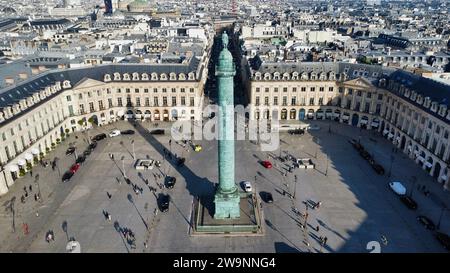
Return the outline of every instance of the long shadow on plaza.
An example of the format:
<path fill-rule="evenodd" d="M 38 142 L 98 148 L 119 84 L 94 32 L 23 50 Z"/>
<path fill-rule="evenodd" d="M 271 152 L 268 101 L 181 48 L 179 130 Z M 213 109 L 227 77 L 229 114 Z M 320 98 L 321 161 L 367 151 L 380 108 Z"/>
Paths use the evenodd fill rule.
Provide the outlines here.
<path fill-rule="evenodd" d="M 324 129 L 316 131 L 309 131 L 322 153 L 327 154 L 329 167 L 333 169 L 333 174 L 342 183 L 347 186 L 343 191 L 350 191 L 353 196 L 354 200 L 352 205 L 363 211 L 365 216 L 358 225 L 351 229 L 344 230 L 345 235 L 334 229 L 331 223 L 325 223 L 326 220 L 320 217 L 316 219 L 310 218 L 311 227 L 315 227 L 317 223 L 321 227 L 320 232 L 315 232 L 309 235 L 315 240 L 320 236 L 337 237 L 345 242 L 336 249 L 329 249 L 329 246 L 324 246 L 326 250 L 342 252 L 368 252 L 365 245 L 371 241 L 381 242 L 381 235 L 388 237 L 389 245 L 383 247 L 383 252 L 409 252 L 434 251 L 438 249 L 433 247 L 433 242 L 438 244 L 428 231 L 415 224 L 414 218 L 418 213 L 408 210 L 388 188 L 386 184 L 394 178 L 376 174 L 368 162 L 363 159 L 348 141 L 352 136 L 357 139 L 359 134 L 363 136 L 363 144 L 368 147 L 368 153 L 379 153 L 375 158 L 387 171 L 390 162 L 382 158 L 388 158 L 389 154 L 383 157 L 383 150 L 389 151 L 393 146 L 384 148 L 390 144 L 373 131 L 362 130 L 358 132 L 348 125 L 336 124 L 331 121 L 319 121 L 320 127 L 331 125 L 332 129 L 330 133 Z M 317 175 L 330 175 L 330 172 L 325 171 L 327 165 L 323 163 L 317 167 Z M 404 181 L 407 188 L 412 188 L 407 177 L 400 177 L 396 176 L 399 180 Z M 340 209 L 331 207 L 335 212 L 346 214 L 345 208 Z M 339 219 L 334 216 L 335 221 L 345 223 L 346 219 Z M 402 170 L 394 167 L 393 172 L 401 173 Z M 420 201 L 421 196 L 416 192 L 416 201 Z M 338 127 L 340 131 L 345 131 L 346 135 L 336 132 Z M 420 211 L 426 215 L 433 213 L 428 211 Z M 351 215 L 346 215 L 349 221 L 353 221 Z M 321 200 L 326 207 L 328 200 Z M 375 138 L 380 140 L 375 146 L 374 142 Z M 396 156 L 404 156 L 400 150 Z M 436 221 L 436 217 L 432 217 L 432 221 Z"/>
<path fill-rule="evenodd" d="M 190 194 L 194 197 L 202 196 L 207 194 L 212 195 L 214 194 L 214 183 L 208 179 L 204 177 L 200 177 L 197 175 L 189 168 L 185 165 L 181 166 L 178 166 L 175 154 L 168 149 L 153 135 L 148 132 L 138 121 L 134 123 L 135 128 L 139 134 L 141 134 L 146 141 L 164 158 L 166 158 L 167 163 L 171 165 L 171 167 L 177 170 L 186 182 L 186 187 Z M 211 215 L 213 212 L 211 207 L 207 207 Z M 170 155 L 168 160 L 166 155 Z M 185 219 L 187 217 L 183 216 Z"/>

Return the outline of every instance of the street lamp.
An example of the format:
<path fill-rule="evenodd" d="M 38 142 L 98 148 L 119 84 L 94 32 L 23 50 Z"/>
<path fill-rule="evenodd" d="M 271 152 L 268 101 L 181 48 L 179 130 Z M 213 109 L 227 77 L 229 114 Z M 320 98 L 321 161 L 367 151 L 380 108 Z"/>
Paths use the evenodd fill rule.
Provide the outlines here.
<path fill-rule="evenodd" d="M 124 162 L 125 156 L 122 156 L 121 158 L 123 170 L 123 174 L 124 178 L 127 178 L 125 171 Z"/>
<path fill-rule="evenodd" d="M 416 185 L 417 178 L 416 176 L 412 176 L 411 178 L 412 184 L 410 193 L 409 197 L 412 198 L 412 196 L 414 189 L 415 183 Z"/>
<path fill-rule="evenodd" d="M 441 221 L 445 211 L 448 210 L 446 211 L 450 210 L 450 209 L 446 207 L 442 207 L 440 216 L 438 221 L 437 228 L 439 231 L 440 229 L 440 227 Z"/>
<path fill-rule="evenodd" d="M 389 171 L 388 176 L 390 179 L 392 170 L 393 163 L 395 159 L 394 155 L 392 154 L 391 153 L 390 159 L 391 159 Z"/>

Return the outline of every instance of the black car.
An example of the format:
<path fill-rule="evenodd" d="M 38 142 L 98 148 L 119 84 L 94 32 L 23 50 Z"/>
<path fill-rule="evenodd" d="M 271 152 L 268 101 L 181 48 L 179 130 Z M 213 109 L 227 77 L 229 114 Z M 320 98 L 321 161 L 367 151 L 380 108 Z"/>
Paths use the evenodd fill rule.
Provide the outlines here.
<path fill-rule="evenodd" d="M 88 149 L 92 151 L 93 150 L 97 147 L 97 142 L 91 142 L 93 143 L 89 144 Z"/>
<path fill-rule="evenodd" d="M 380 175 L 384 175 L 385 171 L 383 167 L 379 164 L 374 163 L 373 165 L 372 163 L 372 168 L 374 169 L 376 173 Z"/>
<path fill-rule="evenodd" d="M 135 134 L 135 131 L 133 130 L 123 130 L 125 131 L 121 131 L 121 135 L 131 135 Z"/>
<path fill-rule="evenodd" d="M 174 177 L 167 177 L 166 184 L 166 188 L 171 189 L 173 188 L 176 183 L 176 178 Z"/>
<path fill-rule="evenodd" d="M 417 209 L 417 203 L 410 197 L 406 196 L 402 196 L 401 198 L 400 196 L 400 200 L 410 209 L 415 210 Z"/>
<path fill-rule="evenodd" d="M 261 196 L 264 202 L 269 203 L 273 203 L 273 197 L 271 193 L 269 192 L 261 192 Z"/>
<path fill-rule="evenodd" d="M 362 157 L 367 160 L 370 160 L 372 158 L 370 154 L 366 151 L 365 150 L 361 150 L 360 153 L 361 157 Z"/>
<path fill-rule="evenodd" d="M 306 132 L 302 129 L 296 129 L 294 130 L 289 130 L 288 133 L 292 135 L 302 135 Z"/>
<path fill-rule="evenodd" d="M 183 166 L 185 162 L 185 158 L 179 158 L 177 161 L 177 166 L 182 167 Z"/>
<path fill-rule="evenodd" d="M 423 216 L 418 216 L 417 219 L 420 223 L 424 225 L 427 229 L 431 230 L 435 230 L 436 227 L 435 226 L 431 219 L 428 218 L 428 217 L 421 215 Z"/>
<path fill-rule="evenodd" d="M 89 156 L 91 153 L 91 149 L 87 148 L 83 153 L 84 156 Z"/>
<path fill-rule="evenodd" d="M 131 180 L 129 178 L 125 178 L 125 182 L 129 185 L 131 184 Z"/>
<path fill-rule="evenodd" d="M 99 134 L 93 137 L 92 140 L 97 141 L 99 141 L 105 139 L 107 137 L 105 133 L 100 133 L 102 134 Z"/>
<path fill-rule="evenodd" d="M 86 159 L 87 158 L 83 155 L 79 156 L 78 157 L 76 160 L 76 163 L 82 164 Z"/>
<path fill-rule="evenodd" d="M 73 175 L 74 174 L 70 171 L 67 171 L 67 173 L 66 171 L 62 177 L 62 182 L 68 182 L 71 178 Z"/>
<path fill-rule="evenodd" d="M 450 250 L 450 236 L 446 234 L 440 232 L 436 232 L 435 236 L 437 240 L 441 243 L 446 250 Z"/>
<path fill-rule="evenodd" d="M 170 199 L 170 195 L 165 194 L 161 194 L 158 199 L 159 203 L 159 207 L 161 211 L 161 212 L 165 212 L 169 211 Z"/>
<path fill-rule="evenodd" d="M 66 155 L 72 155 L 75 151 L 75 147 L 69 147 L 66 151 Z"/>
<path fill-rule="evenodd" d="M 150 134 L 155 135 L 163 135 L 165 134 L 165 130 L 163 129 L 155 129 L 154 131 L 153 129 L 150 133 Z"/>

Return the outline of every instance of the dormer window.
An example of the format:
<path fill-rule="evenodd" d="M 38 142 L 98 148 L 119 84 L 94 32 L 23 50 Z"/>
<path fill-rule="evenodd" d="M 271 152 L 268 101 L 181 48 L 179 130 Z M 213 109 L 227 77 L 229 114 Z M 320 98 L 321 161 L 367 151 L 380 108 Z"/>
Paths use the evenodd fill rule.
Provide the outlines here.
<path fill-rule="evenodd" d="M 167 75 L 164 73 L 163 72 L 160 76 L 160 80 L 167 80 Z"/>
<path fill-rule="evenodd" d="M 111 76 L 109 74 L 105 74 L 104 77 L 104 81 L 107 82 L 111 81 Z"/>
<path fill-rule="evenodd" d="M 139 73 L 135 72 L 132 74 L 132 80 L 134 81 L 138 81 L 139 79 Z"/>
<path fill-rule="evenodd" d="M 130 79 L 130 75 L 128 73 L 124 73 L 123 76 L 123 80 L 125 81 L 129 81 Z"/>
<path fill-rule="evenodd" d="M 151 80 L 158 80 L 158 74 L 154 72 L 151 74 Z"/>
<path fill-rule="evenodd" d="M 186 79 L 186 75 L 184 73 L 180 73 L 178 77 L 180 79 L 178 80 L 185 81 Z"/>
<path fill-rule="evenodd" d="M 171 81 L 175 81 L 176 79 L 176 74 L 172 72 L 172 73 L 169 74 L 169 78 Z"/>
<path fill-rule="evenodd" d="M 116 72 L 115 74 L 114 72 L 114 80 L 116 81 L 120 81 L 121 80 L 121 76 L 120 73 Z"/>
<path fill-rule="evenodd" d="M 195 80 L 195 74 L 192 72 L 191 71 L 188 75 L 188 79 L 191 80 Z"/>
<path fill-rule="evenodd" d="M 144 73 L 141 75 L 141 79 L 144 81 L 148 81 L 149 79 L 148 74 Z"/>

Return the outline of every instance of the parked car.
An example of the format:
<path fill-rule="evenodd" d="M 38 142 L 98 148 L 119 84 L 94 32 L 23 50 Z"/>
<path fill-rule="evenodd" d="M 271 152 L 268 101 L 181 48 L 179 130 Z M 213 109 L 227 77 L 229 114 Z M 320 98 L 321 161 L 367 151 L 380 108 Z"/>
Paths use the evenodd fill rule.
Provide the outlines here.
<path fill-rule="evenodd" d="M 139 159 L 136 161 L 135 168 L 137 170 L 149 170 L 153 169 L 154 165 L 154 160 L 150 159 Z"/>
<path fill-rule="evenodd" d="M 417 208 L 417 204 L 411 197 L 405 196 L 401 196 L 400 199 L 409 209 L 416 210 Z"/>
<path fill-rule="evenodd" d="M 80 167 L 80 164 L 78 163 L 76 163 L 72 165 L 70 169 L 70 172 L 74 173 L 73 174 L 77 172 Z"/>
<path fill-rule="evenodd" d="M 73 174 L 71 171 L 67 171 L 67 173 L 66 171 L 62 177 L 62 182 L 67 182 L 72 178 Z"/>
<path fill-rule="evenodd" d="M 390 182 L 389 185 L 390 188 L 398 195 L 402 196 L 406 194 L 406 189 L 401 182 Z"/>
<path fill-rule="evenodd" d="M 272 168 L 272 163 L 269 161 L 262 161 L 261 165 L 262 164 L 266 169 L 268 169 Z"/>
<path fill-rule="evenodd" d="M 109 137 L 113 137 L 118 136 L 122 133 L 121 132 L 120 130 L 114 130 L 109 133 Z"/>
<path fill-rule="evenodd" d="M 434 230 L 436 229 L 435 225 L 432 221 L 432 220 L 425 216 L 421 215 L 416 218 L 419 222 L 419 223 L 423 224 L 426 228 L 430 230 Z"/>
<path fill-rule="evenodd" d="M 95 149 L 97 146 L 97 142 L 91 142 L 93 143 L 89 144 L 88 149 L 92 150 L 91 151 Z"/>
<path fill-rule="evenodd" d="M 81 155 L 77 157 L 76 162 L 77 164 L 81 164 L 86 160 L 86 156 L 85 155 Z"/>
<path fill-rule="evenodd" d="M 361 158 L 362 156 L 365 160 L 369 160 L 372 159 L 371 155 L 366 151 L 364 150 L 360 150 L 360 153 L 359 151 Z"/>
<path fill-rule="evenodd" d="M 166 188 L 171 189 L 175 186 L 176 182 L 176 178 L 174 177 L 169 176 L 168 178 L 167 176 L 166 184 Z"/>
<path fill-rule="evenodd" d="M 161 194 L 158 199 L 159 207 L 161 211 L 161 212 L 165 212 L 169 211 L 170 199 L 170 195 L 166 194 Z"/>
<path fill-rule="evenodd" d="M 260 194 L 264 202 L 269 203 L 273 203 L 273 197 L 271 193 L 269 192 L 261 192 Z"/>
<path fill-rule="evenodd" d="M 97 141 L 99 141 L 105 139 L 107 137 L 105 133 L 100 133 L 102 134 L 99 134 L 93 137 L 92 140 Z"/>
<path fill-rule="evenodd" d="M 72 155 L 75 151 L 75 147 L 69 147 L 66 151 L 66 155 Z"/>
<path fill-rule="evenodd" d="M 91 151 L 88 147 L 83 153 L 84 156 L 89 156 L 91 153 Z"/>
<path fill-rule="evenodd" d="M 383 167 L 379 164 L 376 164 L 376 163 L 372 165 L 372 167 L 375 171 L 376 173 L 380 175 L 384 175 L 385 171 Z"/>
<path fill-rule="evenodd" d="M 150 134 L 155 135 L 163 135 L 165 134 L 165 130 L 163 129 L 157 129 L 150 131 Z"/>
<path fill-rule="evenodd" d="M 133 130 L 123 130 L 125 131 L 121 131 L 119 132 L 123 135 L 131 135 L 135 134 L 135 131 Z"/>
<path fill-rule="evenodd" d="M 290 130 L 287 132 L 291 135 L 302 135 L 306 132 L 302 129 L 293 129 L 295 130 Z"/>
<path fill-rule="evenodd" d="M 252 187 L 250 182 L 249 181 L 245 181 L 243 182 L 242 183 L 242 188 L 243 188 L 245 192 L 252 192 Z"/>
<path fill-rule="evenodd" d="M 185 158 L 178 158 L 177 162 L 177 166 L 182 167 L 183 166 L 185 162 Z"/>
<path fill-rule="evenodd" d="M 441 243 L 446 250 L 450 250 L 450 236 L 441 232 L 436 232 L 435 236 L 437 240 Z"/>

